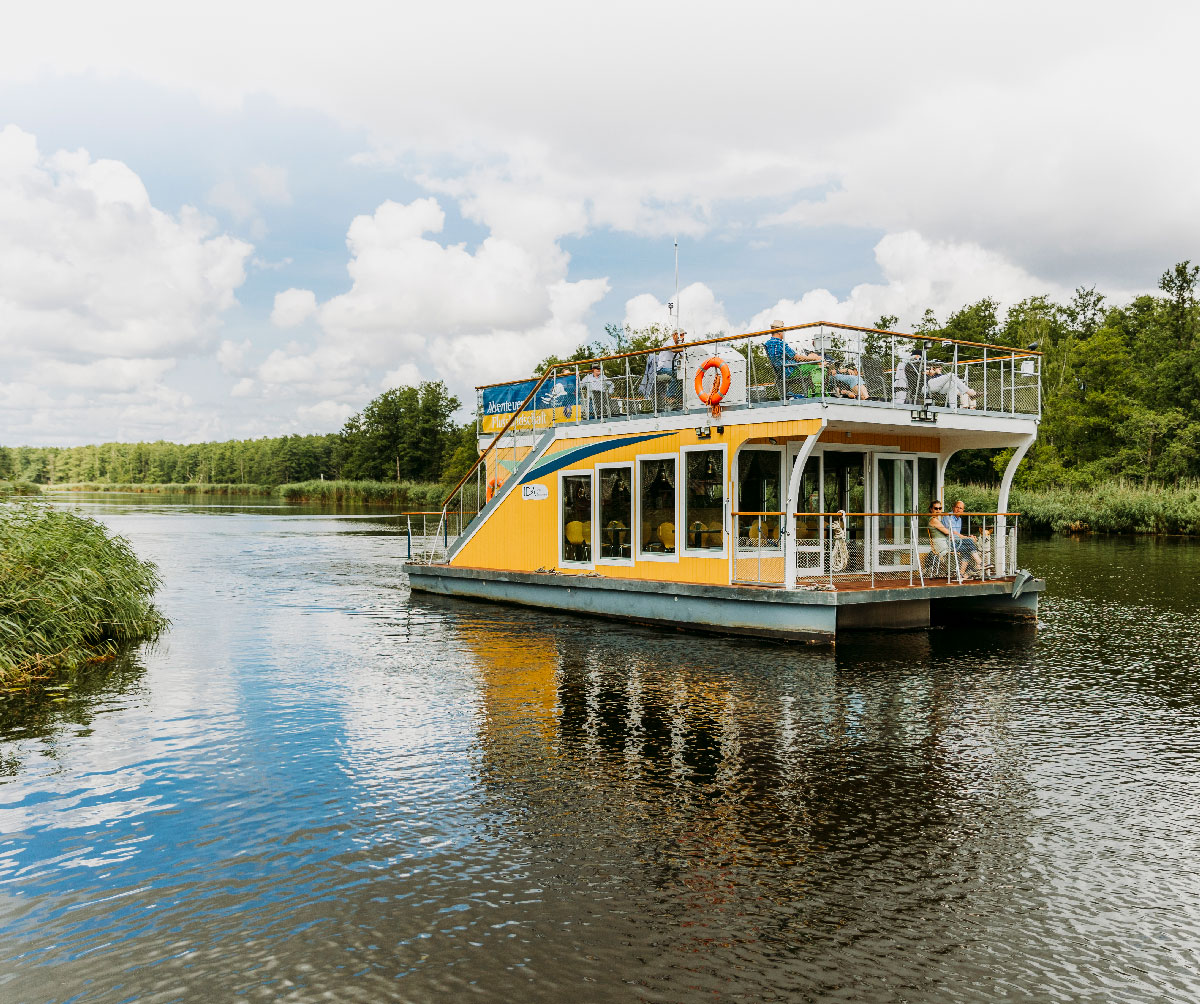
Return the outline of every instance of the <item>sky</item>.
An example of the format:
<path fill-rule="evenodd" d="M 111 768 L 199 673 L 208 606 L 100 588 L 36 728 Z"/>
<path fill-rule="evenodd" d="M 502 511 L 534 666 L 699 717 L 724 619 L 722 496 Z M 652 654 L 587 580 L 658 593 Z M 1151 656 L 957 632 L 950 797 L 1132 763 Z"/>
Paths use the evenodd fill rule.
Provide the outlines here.
<path fill-rule="evenodd" d="M 475 385 L 524 376 L 543 358 L 604 337 L 605 324 L 669 324 L 679 242 L 679 320 L 692 336 L 819 320 L 868 324 L 889 313 L 907 330 L 930 308 L 940 317 L 988 295 L 1007 305 L 1040 293 L 1065 302 L 1077 286 L 1096 286 L 1115 303 L 1149 290 L 1175 261 L 1200 259 L 1200 149 L 1193 66 L 1200 7 L 1178 3 L 822 3 L 451 3 L 108 3 L 27 4 L 7 12 L 0 40 L 0 445 L 55 445 L 161 439 L 180 442 L 331 432 L 386 388 L 440 379 L 469 406 Z"/>

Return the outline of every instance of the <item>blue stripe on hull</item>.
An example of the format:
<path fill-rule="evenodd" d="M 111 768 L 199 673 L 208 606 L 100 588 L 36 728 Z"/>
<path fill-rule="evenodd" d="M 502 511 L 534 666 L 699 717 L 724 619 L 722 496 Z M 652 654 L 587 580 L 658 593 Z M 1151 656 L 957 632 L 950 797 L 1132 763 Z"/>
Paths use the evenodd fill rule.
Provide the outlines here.
<path fill-rule="evenodd" d="M 564 467 L 584 459 L 622 447 L 640 443 L 665 436 L 672 433 L 656 433 L 608 440 L 568 450 L 556 455 L 546 462 L 530 470 L 519 484 L 524 484 L 555 472 Z"/>

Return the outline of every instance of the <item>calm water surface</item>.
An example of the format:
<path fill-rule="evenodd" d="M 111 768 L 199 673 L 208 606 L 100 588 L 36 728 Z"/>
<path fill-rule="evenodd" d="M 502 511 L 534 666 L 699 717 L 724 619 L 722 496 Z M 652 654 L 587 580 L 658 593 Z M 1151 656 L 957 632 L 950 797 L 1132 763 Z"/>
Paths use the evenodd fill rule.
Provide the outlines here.
<path fill-rule="evenodd" d="M 832 651 L 679 634 L 408 595 L 395 519 L 273 505 L 203 505 L 101 497 L 80 504 L 161 565 L 170 633 L 63 699 L 11 705 L 0 721 L 0 1001 L 873 1001 L 1194 1001 L 1200 998 L 1200 626 L 1200 548 L 1181 542 L 1062 540 L 1023 543 L 1022 560 L 1050 581 L 1038 632 L 945 631 L 861 637 Z"/>

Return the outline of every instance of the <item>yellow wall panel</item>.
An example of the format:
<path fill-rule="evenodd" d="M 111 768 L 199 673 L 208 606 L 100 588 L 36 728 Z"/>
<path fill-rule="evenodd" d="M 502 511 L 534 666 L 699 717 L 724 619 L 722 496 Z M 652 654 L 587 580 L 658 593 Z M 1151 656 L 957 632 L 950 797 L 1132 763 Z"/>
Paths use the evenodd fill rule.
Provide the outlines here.
<path fill-rule="evenodd" d="M 726 498 L 732 498 L 732 461 L 742 444 L 774 439 L 779 443 L 803 438 L 820 431 L 820 419 L 724 426 L 723 434 L 717 434 L 717 420 L 708 419 L 712 437 L 700 440 L 693 429 L 673 430 L 639 442 L 626 444 L 586 456 L 529 483 L 545 486 L 548 498 L 537 500 L 526 499 L 517 485 L 452 560 L 455 566 L 518 571 L 559 570 L 564 574 L 598 574 L 606 577 L 706 584 L 729 583 L 729 557 L 696 557 L 680 554 L 677 561 L 643 560 L 631 566 L 596 564 L 594 570 L 559 566 L 559 475 L 565 471 L 592 472 L 598 463 L 635 462 L 638 456 L 679 452 L 683 446 L 727 446 Z M 937 438 L 879 433 L 841 433 L 826 433 L 831 444 L 873 445 L 893 447 L 908 452 L 938 452 Z M 556 440 L 542 462 L 564 452 L 613 440 L 611 435 Z"/>

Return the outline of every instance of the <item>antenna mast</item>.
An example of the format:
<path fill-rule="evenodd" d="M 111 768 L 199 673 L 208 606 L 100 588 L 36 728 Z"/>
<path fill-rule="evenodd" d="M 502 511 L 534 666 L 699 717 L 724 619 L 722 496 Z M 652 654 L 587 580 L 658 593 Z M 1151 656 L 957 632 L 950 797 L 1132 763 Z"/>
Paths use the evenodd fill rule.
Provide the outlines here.
<path fill-rule="evenodd" d="M 679 270 L 678 239 L 676 238 L 674 243 L 675 261 L 675 278 L 676 294 L 675 298 L 676 310 L 676 326 L 677 330 L 682 330 L 681 315 L 681 306 L 679 296 Z"/>

